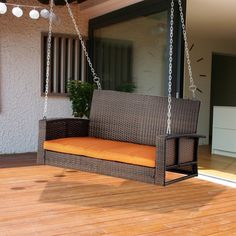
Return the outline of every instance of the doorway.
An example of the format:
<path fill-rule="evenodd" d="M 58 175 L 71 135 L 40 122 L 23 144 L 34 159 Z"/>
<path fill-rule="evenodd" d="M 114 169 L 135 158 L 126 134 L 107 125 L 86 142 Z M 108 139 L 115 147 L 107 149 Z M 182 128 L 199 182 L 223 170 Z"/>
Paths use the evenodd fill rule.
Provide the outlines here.
<path fill-rule="evenodd" d="M 210 129 L 209 138 L 212 149 L 208 146 L 200 148 L 200 159 L 199 166 L 200 164 L 199 172 L 204 175 L 236 182 L 236 158 L 232 156 L 236 155 L 236 123 L 234 121 L 234 115 L 236 118 L 236 55 L 231 55 L 216 53 L 212 53 L 212 69 L 211 88 L 210 121 Z M 232 138 L 234 134 L 235 138 Z"/>
<path fill-rule="evenodd" d="M 213 108 L 216 106 L 232 107 L 236 107 L 236 55 L 230 55 L 217 53 L 213 53 L 212 56 L 212 68 L 211 89 L 211 93 L 210 116 L 210 131 L 209 135 L 210 139 L 210 143 L 212 144 L 212 140 L 213 114 Z"/>

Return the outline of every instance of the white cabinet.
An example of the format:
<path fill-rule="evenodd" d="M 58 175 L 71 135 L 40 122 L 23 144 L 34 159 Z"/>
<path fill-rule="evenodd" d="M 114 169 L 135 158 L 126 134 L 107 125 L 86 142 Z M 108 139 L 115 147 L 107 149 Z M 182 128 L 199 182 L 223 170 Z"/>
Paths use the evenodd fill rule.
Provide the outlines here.
<path fill-rule="evenodd" d="M 215 106 L 213 110 L 213 124 L 212 145 L 212 154 L 216 154 L 234 157 L 236 157 L 236 107 L 231 107 Z"/>

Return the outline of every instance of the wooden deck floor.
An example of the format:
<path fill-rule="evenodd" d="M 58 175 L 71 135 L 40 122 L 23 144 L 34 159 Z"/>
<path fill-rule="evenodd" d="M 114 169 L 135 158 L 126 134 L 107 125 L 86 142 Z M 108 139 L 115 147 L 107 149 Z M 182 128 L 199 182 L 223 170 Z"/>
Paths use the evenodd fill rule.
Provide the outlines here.
<path fill-rule="evenodd" d="M 136 235 L 172 235 L 190 236 L 195 235 L 218 235 L 229 236 L 236 235 L 236 189 L 226 187 L 197 179 L 192 179 L 166 187 L 162 187 L 100 175 L 45 166 L 33 166 L 29 167 L 5 168 L 0 169 L 0 197 L 1 201 L 0 220 L 0 236 L 20 235 L 27 236 L 38 235 L 42 236 L 53 235 L 119 235 L 123 236 Z"/>
<path fill-rule="evenodd" d="M 236 181 L 236 158 L 232 158 L 218 155 L 211 155 L 209 146 L 199 146 L 199 173 L 202 174 L 213 176 L 215 176 L 219 178 L 227 179 L 231 181 Z M 0 155 L 0 168 L 18 167 L 25 166 L 31 166 L 36 165 L 36 153 L 26 153 L 28 154 L 6 155 Z"/>
<path fill-rule="evenodd" d="M 200 174 L 204 174 L 212 176 L 216 176 L 216 177 L 230 180 L 236 182 L 236 158 L 223 156 L 219 155 L 211 155 L 210 147 L 208 146 L 200 146 L 199 149 L 199 172 Z"/>

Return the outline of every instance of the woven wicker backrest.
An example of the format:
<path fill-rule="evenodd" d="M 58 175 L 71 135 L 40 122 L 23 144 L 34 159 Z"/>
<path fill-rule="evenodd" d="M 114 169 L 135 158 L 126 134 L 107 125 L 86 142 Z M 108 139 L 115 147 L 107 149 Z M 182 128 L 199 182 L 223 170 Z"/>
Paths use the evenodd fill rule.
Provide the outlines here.
<path fill-rule="evenodd" d="M 158 135 L 166 133 L 167 123 L 167 97 L 152 96 L 104 90 L 99 91 L 95 90 L 93 97 L 90 118 L 89 135 L 106 139 L 131 142 L 135 143 L 151 145 L 155 145 L 156 137 Z M 177 99 L 173 98 L 172 105 L 172 133 L 182 134 L 183 133 L 196 133 L 200 103 L 199 101 L 195 101 L 182 99 Z"/>

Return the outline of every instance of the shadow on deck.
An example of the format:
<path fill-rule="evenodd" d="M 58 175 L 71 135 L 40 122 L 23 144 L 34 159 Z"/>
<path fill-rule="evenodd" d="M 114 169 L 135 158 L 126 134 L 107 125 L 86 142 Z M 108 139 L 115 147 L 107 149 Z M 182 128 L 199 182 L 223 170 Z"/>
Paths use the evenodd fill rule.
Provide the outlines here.
<path fill-rule="evenodd" d="M 85 181 L 77 179 L 69 181 L 66 176 L 74 173 L 62 173 L 64 174 L 54 176 L 55 181 L 49 181 L 46 185 L 40 197 L 40 202 L 62 204 L 78 206 L 85 208 L 105 208 L 133 210 L 140 212 L 165 213 L 181 210 L 188 211 L 189 213 L 198 211 L 203 207 L 207 205 L 223 191 L 222 186 L 218 186 L 210 182 L 193 180 L 186 181 L 165 187 L 133 181 L 119 179 L 119 183 L 114 183 L 117 178 L 100 176 L 90 173 L 89 179 Z M 93 180 L 97 180 L 94 184 Z"/>

